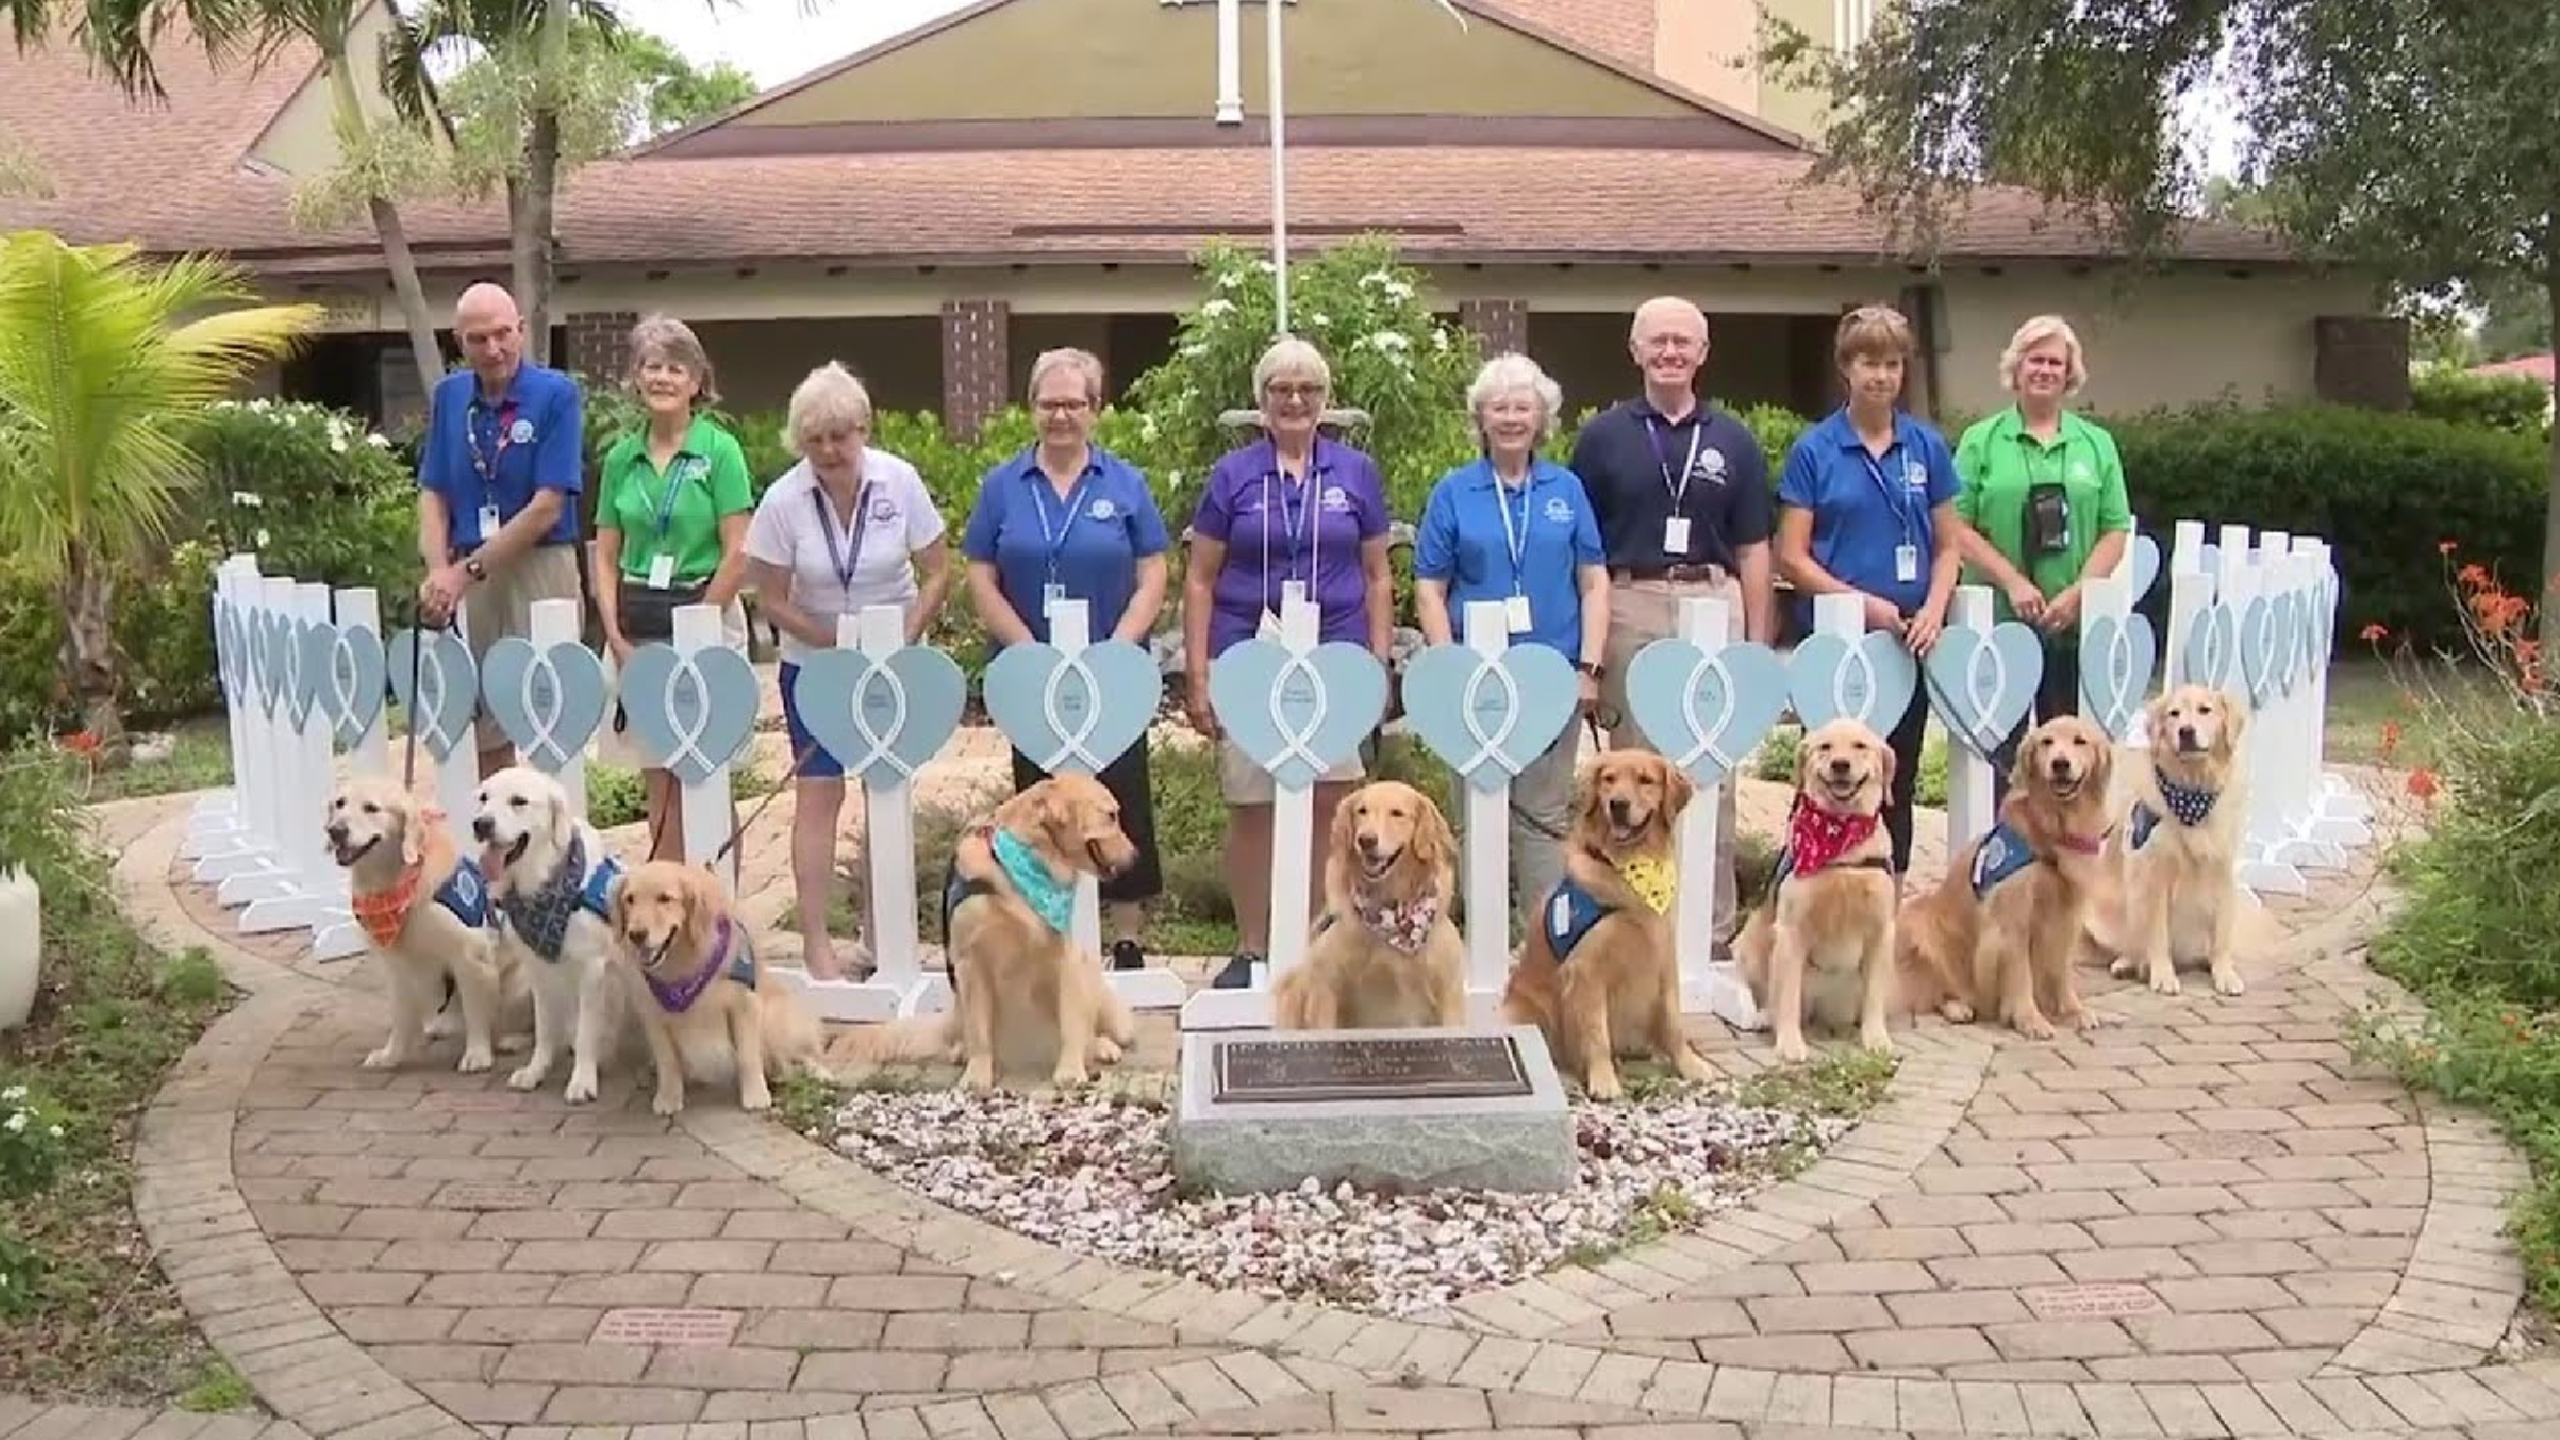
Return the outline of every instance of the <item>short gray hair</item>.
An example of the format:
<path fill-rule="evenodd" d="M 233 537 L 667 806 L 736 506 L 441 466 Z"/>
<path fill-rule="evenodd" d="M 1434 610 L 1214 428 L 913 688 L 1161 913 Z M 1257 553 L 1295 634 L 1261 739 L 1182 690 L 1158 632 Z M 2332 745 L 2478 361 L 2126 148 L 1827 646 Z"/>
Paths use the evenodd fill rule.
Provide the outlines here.
<path fill-rule="evenodd" d="M 1305 376 L 1330 392 L 1333 375 L 1328 362 L 1313 344 L 1297 336 L 1283 336 L 1267 348 L 1255 365 L 1252 376 L 1254 394 L 1259 400 L 1273 380 L 1286 376 Z"/>
<path fill-rule="evenodd" d="M 2022 361 L 2027 353 L 2051 340 L 2062 340 L 2066 353 L 2066 393 L 2077 394 L 2087 379 L 2085 353 L 2081 340 L 2067 319 L 2059 315 L 2047 314 L 2031 317 L 2020 325 L 1999 358 L 1999 373 L 2003 388 L 2015 392 Z"/>
<path fill-rule="evenodd" d="M 797 456 L 809 435 L 860 428 L 867 430 L 873 418 L 873 404 L 864 384 L 839 362 L 830 362 L 812 371 L 795 389 L 788 404 L 784 441 L 792 453 Z"/>
<path fill-rule="evenodd" d="M 635 324 L 628 339 L 630 380 L 636 390 L 643 367 L 652 358 L 679 365 L 698 380 L 698 391 L 694 401 L 696 408 L 714 405 L 719 399 L 714 368 L 695 332 L 685 322 L 659 312 L 645 317 Z"/>
<path fill-rule="evenodd" d="M 1525 391 L 1535 399 L 1541 410 L 1539 433 L 1542 438 L 1553 435 L 1559 422 L 1563 401 L 1560 387 L 1530 356 L 1510 351 L 1486 361 L 1465 391 L 1468 414 L 1481 432 L 1483 407 L 1490 401 Z"/>
<path fill-rule="evenodd" d="M 1105 369 L 1098 356 L 1083 348 L 1063 347 L 1044 351 L 1035 358 L 1029 370 L 1026 398 L 1036 403 L 1038 391 L 1045 380 L 1058 371 L 1072 371 L 1080 375 L 1092 406 L 1098 411 L 1105 402 Z"/>

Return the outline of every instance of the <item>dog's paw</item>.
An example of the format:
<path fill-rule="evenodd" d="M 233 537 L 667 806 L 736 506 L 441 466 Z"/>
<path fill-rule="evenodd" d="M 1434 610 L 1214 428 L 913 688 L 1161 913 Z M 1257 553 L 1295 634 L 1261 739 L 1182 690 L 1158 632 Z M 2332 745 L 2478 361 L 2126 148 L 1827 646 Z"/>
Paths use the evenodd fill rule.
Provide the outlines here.
<path fill-rule="evenodd" d="M 1781 1063 L 1798 1064 L 1806 1062 L 1810 1057 L 1809 1047 L 1799 1034 L 1777 1038 L 1774 1047 L 1776 1057 Z"/>
<path fill-rule="evenodd" d="M 450 1038 L 462 1032 L 463 1018 L 452 1010 L 445 1010 L 437 1013 L 430 1018 L 425 1028 L 426 1035 L 432 1039 Z"/>
<path fill-rule="evenodd" d="M 493 1067 L 493 1056 L 486 1047 L 478 1048 L 466 1048 L 457 1065 L 457 1073 L 468 1074 L 482 1073 Z"/>
<path fill-rule="evenodd" d="M 2030 1015 L 2017 1020 L 2014 1029 L 2028 1040 L 2049 1041 L 2055 1037 L 2056 1031 L 2052 1023 L 2041 1015 Z"/>
<path fill-rule="evenodd" d="M 1684 1044 L 1673 1050 L 1674 1069 L 1685 1080 L 1701 1083 L 1710 1082 L 1717 1078 L 1717 1072 L 1691 1048 Z"/>
<path fill-rule="evenodd" d="M 2093 1009 L 2081 1009 L 2060 1017 L 2061 1023 L 2079 1031 L 2094 1031 L 2109 1023 L 2106 1017 Z"/>
<path fill-rule="evenodd" d="M 972 1060 L 963 1070 L 961 1084 L 965 1088 L 979 1093 L 994 1090 L 996 1077 L 992 1060 Z"/>
<path fill-rule="evenodd" d="M 2159 994 L 2166 996 L 2176 996 L 2181 993 L 2182 984 L 2174 969 L 2165 968 L 2151 976 L 2149 983 L 2150 989 Z"/>
<path fill-rule="evenodd" d="M 1973 1006 L 1960 999 L 1949 998 L 1939 1006 L 1939 1014 L 1947 1021 L 1954 1024 L 1969 1024 L 1976 1018 Z"/>
<path fill-rule="evenodd" d="M 2134 958 L 2127 956 L 2119 956 L 2110 962 L 2108 972 L 2111 977 L 2119 979 L 2131 978 L 2137 971 L 2138 965 Z"/>
<path fill-rule="evenodd" d="M 1123 1051 L 1118 1043 L 1106 1036 L 1095 1040 L 1092 1045 L 1092 1057 L 1097 1064 L 1112 1065 L 1117 1063 L 1123 1058 Z"/>
<path fill-rule="evenodd" d="M 739 1099 L 740 1109 L 750 1112 L 762 1112 L 770 1109 L 773 1102 L 769 1089 L 765 1084 L 758 1083 L 748 1086 L 742 1086 Z"/>
<path fill-rule="evenodd" d="M 376 1070 L 398 1068 L 407 1058 L 396 1044 L 386 1044 L 367 1055 L 361 1063 L 363 1069 Z"/>
<path fill-rule="evenodd" d="M 2239 996 L 2245 992 L 2245 982 L 2235 967 L 2218 968 L 2213 974 L 2213 984 L 2218 993 L 2225 996 Z"/>
<path fill-rule="evenodd" d="M 599 1081 L 593 1068 L 581 1067 L 574 1069 L 564 1092 L 564 1099 L 571 1104 L 582 1104 L 594 1101 L 599 1093 Z"/>
<path fill-rule="evenodd" d="M 1091 1082 L 1091 1077 L 1083 1067 L 1070 1068 L 1060 1067 L 1053 1071 L 1050 1084 L 1060 1091 L 1072 1091 L 1087 1087 Z"/>
<path fill-rule="evenodd" d="M 1870 1031 L 1861 1030 L 1861 1045 L 1867 1051 L 1878 1054 L 1891 1054 L 1895 1048 L 1889 1033 L 1881 1028 Z"/>
<path fill-rule="evenodd" d="M 508 1078 L 506 1083 L 511 1089 L 521 1092 L 534 1090 L 544 1081 L 545 1069 L 529 1064 L 514 1071 Z"/>
<path fill-rule="evenodd" d="M 681 1090 L 662 1086 L 655 1091 L 651 1105 L 652 1113 L 662 1117 L 672 1117 L 683 1109 L 685 1096 Z"/>

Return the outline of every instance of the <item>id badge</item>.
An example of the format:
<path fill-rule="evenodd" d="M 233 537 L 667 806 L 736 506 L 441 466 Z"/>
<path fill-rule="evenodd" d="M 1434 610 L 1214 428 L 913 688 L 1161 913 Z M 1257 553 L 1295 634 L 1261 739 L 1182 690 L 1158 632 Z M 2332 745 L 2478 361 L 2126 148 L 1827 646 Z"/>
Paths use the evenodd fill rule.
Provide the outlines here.
<path fill-rule="evenodd" d="M 1043 586 L 1043 613 L 1045 617 L 1054 618 L 1060 605 L 1067 597 L 1063 585 L 1052 583 Z"/>
<path fill-rule="evenodd" d="M 497 534 L 503 524 L 498 508 L 492 504 L 480 508 L 478 515 L 479 536 L 482 544 L 486 543 Z"/>
<path fill-rule="evenodd" d="M 1905 584 L 1917 582 L 1920 577 L 1919 551 L 1916 546 L 1905 544 L 1897 547 L 1895 553 L 1896 582 Z"/>
<path fill-rule="evenodd" d="M 672 556 L 661 554 L 653 557 L 648 571 L 647 584 L 650 589 L 665 590 L 672 587 L 674 564 Z"/>
<path fill-rule="evenodd" d="M 1506 620 L 1509 633 L 1514 636 L 1525 635 L 1531 631 L 1533 623 L 1529 599 L 1524 594 L 1513 594 L 1506 603 Z"/>
<path fill-rule="evenodd" d="M 1663 547 L 1666 555 L 1686 555 L 1690 548 L 1690 532 L 1691 522 L 1689 517 L 1676 515 L 1665 520 Z"/>

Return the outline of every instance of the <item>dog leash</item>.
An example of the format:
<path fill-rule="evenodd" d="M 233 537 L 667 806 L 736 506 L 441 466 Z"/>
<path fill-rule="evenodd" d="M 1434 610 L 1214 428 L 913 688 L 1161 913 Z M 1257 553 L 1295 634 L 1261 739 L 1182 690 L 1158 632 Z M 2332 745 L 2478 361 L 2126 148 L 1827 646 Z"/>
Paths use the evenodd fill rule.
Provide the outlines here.
<path fill-rule="evenodd" d="M 429 627 L 421 614 L 412 628 L 412 654 L 404 746 L 403 789 L 414 794 L 419 742 L 419 688 L 422 682 L 422 662 L 429 634 L 440 634 L 451 628 L 452 619 L 449 615 L 444 623 Z"/>
<path fill-rule="evenodd" d="M 742 822 L 733 827 L 731 835 L 719 846 L 704 868 L 715 871 L 727 860 L 746 834 L 797 778 L 818 747 L 814 738 L 796 753 L 788 771 L 759 801 Z M 671 809 L 661 813 L 651 826 L 647 854 L 654 856 L 663 838 L 668 820 L 675 811 Z M 680 794 L 675 798 L 678 805 L 682 803 Z"/>

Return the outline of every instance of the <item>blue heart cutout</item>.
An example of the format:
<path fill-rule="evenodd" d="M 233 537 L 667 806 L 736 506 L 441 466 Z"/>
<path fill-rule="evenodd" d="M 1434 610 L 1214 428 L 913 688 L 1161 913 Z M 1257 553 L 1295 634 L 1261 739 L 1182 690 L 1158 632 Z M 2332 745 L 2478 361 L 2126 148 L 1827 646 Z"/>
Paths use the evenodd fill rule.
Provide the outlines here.
<path fill-rule="evenodd" d="M 2250 599 L 2242 610 L 2237 632 L 2241 674 L 2252 708 L 2263 708 L 2274 695 L 2278 654 L 2275 608 L 2269 597 L 2261 595 Z"/>
<path fill-rule="evenodd" d="M 1988 759 L 2027 716 L 2040 684 L 2044 660 L 2042 639 L 2032 627 L 2018 622 L 2001 622 L 1984 631 L 1961 625 L 1945 626 L 1927 658 L 1924 670 L 1933 708 L 1953 736 L 1978 755 Z"/>
<path fill-rule="evenodd" d="M 323 621 L 295 620 L 290 623 L 291 644 L 287 656 L 285 701 L 290 722 L 298 732 L 308 723 L 318 703 L 326 656 L 334 641 L 334 626 Z"/>
<path fill-rule="evenodd" d="M 442 763 L 470 737 L 478 693 L 476 671 L 468 647 L 450 628 L 429 632 L 423 653 L 418 651 L 419 633 L 414 627 L 395 634 L 386 652 L 390 689 L 406 709 L 408 723 L 433 758 Z M 410 693 L 412 663 L 418 665 L 417 694 Z"/>
<path fill-rule="evenodd" d="M 2081 638 L 2080 665 L 2081 698 L 2091 718 L 2118 739 L 2126 736 L 2148 693 L 2156 661 L 2157 634 L 2149 618 L 2137 611 L 2120 616 L 2102 615 L 2088 620 Z"/>
<path fill-rule="evenodd" d="M 2230 606 L 2219 602 L 2198 609 L 2185 636 L 2181 654 L 2180 680 L 2227 692 L 2234 690 L 2239 668 L 2238 621 Z"/>
<path fill-rule="evenodd" d="M 1869 631 L 1853 642 L 1827 632 L 1810 635 L 1797 645 L 1788 671 L 1788 692 L 1794 713 L 1808 731 L 1838 718 L 1857 719 L 1881 735 L 1890 734 L 1907 711 L 1920 679 L 1917 665 L 1898 637 L 1886 631 Z"/>
<path fill-rule="evenodd" d="M 1162 672 L 1149 650 L 1129 642 L 1112 640 L 1087 645 L 1073 663 L 1057 647 L 1037 641 L 1010 645 L 997 654 L 984 673 L 983 695 L 989 715 L 1011 744 L 1043 772 L 1096 774 L 1137 744 L 1162 707 Z"/>
<path fill-rule="evenodd" d="M 239 603 L 221 597 L 215 619 L 218 645 L 218 667 L 228 705 L 236 707 L 248 704 L 252 700 L 251 645 Z"/>
<path fill-rule="evenodd" d="M 1787 664 L 1770 648 L 1757 644 L 1727 645 L 1711 655 L 1691 640 L 1674 636 L 1652 642 L 1640 650 L 1629 665 L 1626 678 L 1627 701 L 1632 717 L 1647 739 L 1703 788 L 1722 783 L 1772 728 L 1790 703 Z"/>
<path fill-rule="evenodd" d="M 2118 568 L 2129 577 L 2129 605 L 2138 606 L 2157 584 L 2163 565 L 2162 553 L 2158 541 L 2149 534 L 2136 532 L 2130 539 L 2125 558 Z"/>
<path fill-rule="evenodd" d="M 582 754 L 607 713 L 608 687 L 601 659 L 581 645 L 560 641 L 539 649 L 527 637 L 506 636 L 491 644 L 483 661 L 481 683 L 483 702 L 527 763 L 547 773 L 557 773 Z"/>
<path fill-rule="evenodd" d="M 885 661 L 856 649 L 832 648 L 811 653 L 801 662 L 795 683 L 795 706 L 810 734 L 850 775 L 873 785 L 895 785 L 910 778 L 937 754 L 961 722 L 966 700 L 966 677 L 956 663 L 939 649 L 907 645 L 890 653 Z"/>
<path fill-rule="evenodd" d="M 331 626 L 328 633 L 330 651 L 320 672 L 320 706 L 333 727 L 340 747 L 353 750 L 375 725 L 388 692 L 386 655 L 380 637 L 368 626 Z"/>
<path fill-rule="evenodd" d="M 1406 721 L 1418 737 L 1473 788 L 1490 793 L 1507 784 L 1553 745 L 1572 722 L 1580 691 L 1576 671 L 1562 653 L 1546 645 L 1521 645 L 1491 656 L 1455 643 L 1428 647 L 1408 659 L 1405 668 Z"/>
<path fill-rule="evenodd" d="M 1324 643 L 1296 658 L 1278 641 L 1256 636 L 1233 645 L 1211 664 L 1210 695 L 1220 726 L 1248 758 L 1273 776 L 1276 787 L 1291 789 L 1310 788 L 1323 773 L 1349 760 L 1383 716 L 1387 694 L 1387 671 L 1365 647 L 1345 642 Z"/>
<path fill-rule="evenodd" d="M 683 783 L 699 784 L 730 762 L 751 738 L 761 703 L 757 676 L 744 655 L 725 646 L 713 646 L 685 655 L 664 641 L 638 647 L 620 669 L 621 700 L 629 728 L 645 754 L 657 759 Z"/>
<path fill-rule="evenodd" d="M 254 696 L 262 712 L 272 718 L 281 703 L 285 687 L 285 648 L 291 638 L 281 630 L 281 617 L 274 611 L 258 609 L 249 612 L 247 619 L 249 629 Z"/>
<path fill-rule="evenodd" d="M 2303 594 L 2295 590 L 2285 590 L 2274 597 L 2274 623 L 2276 634 L 2275 692 L 2281 696 L 2291 696 L 2302 674 L 2307 652 L 2307 628 L 2303 622 Z"/>

